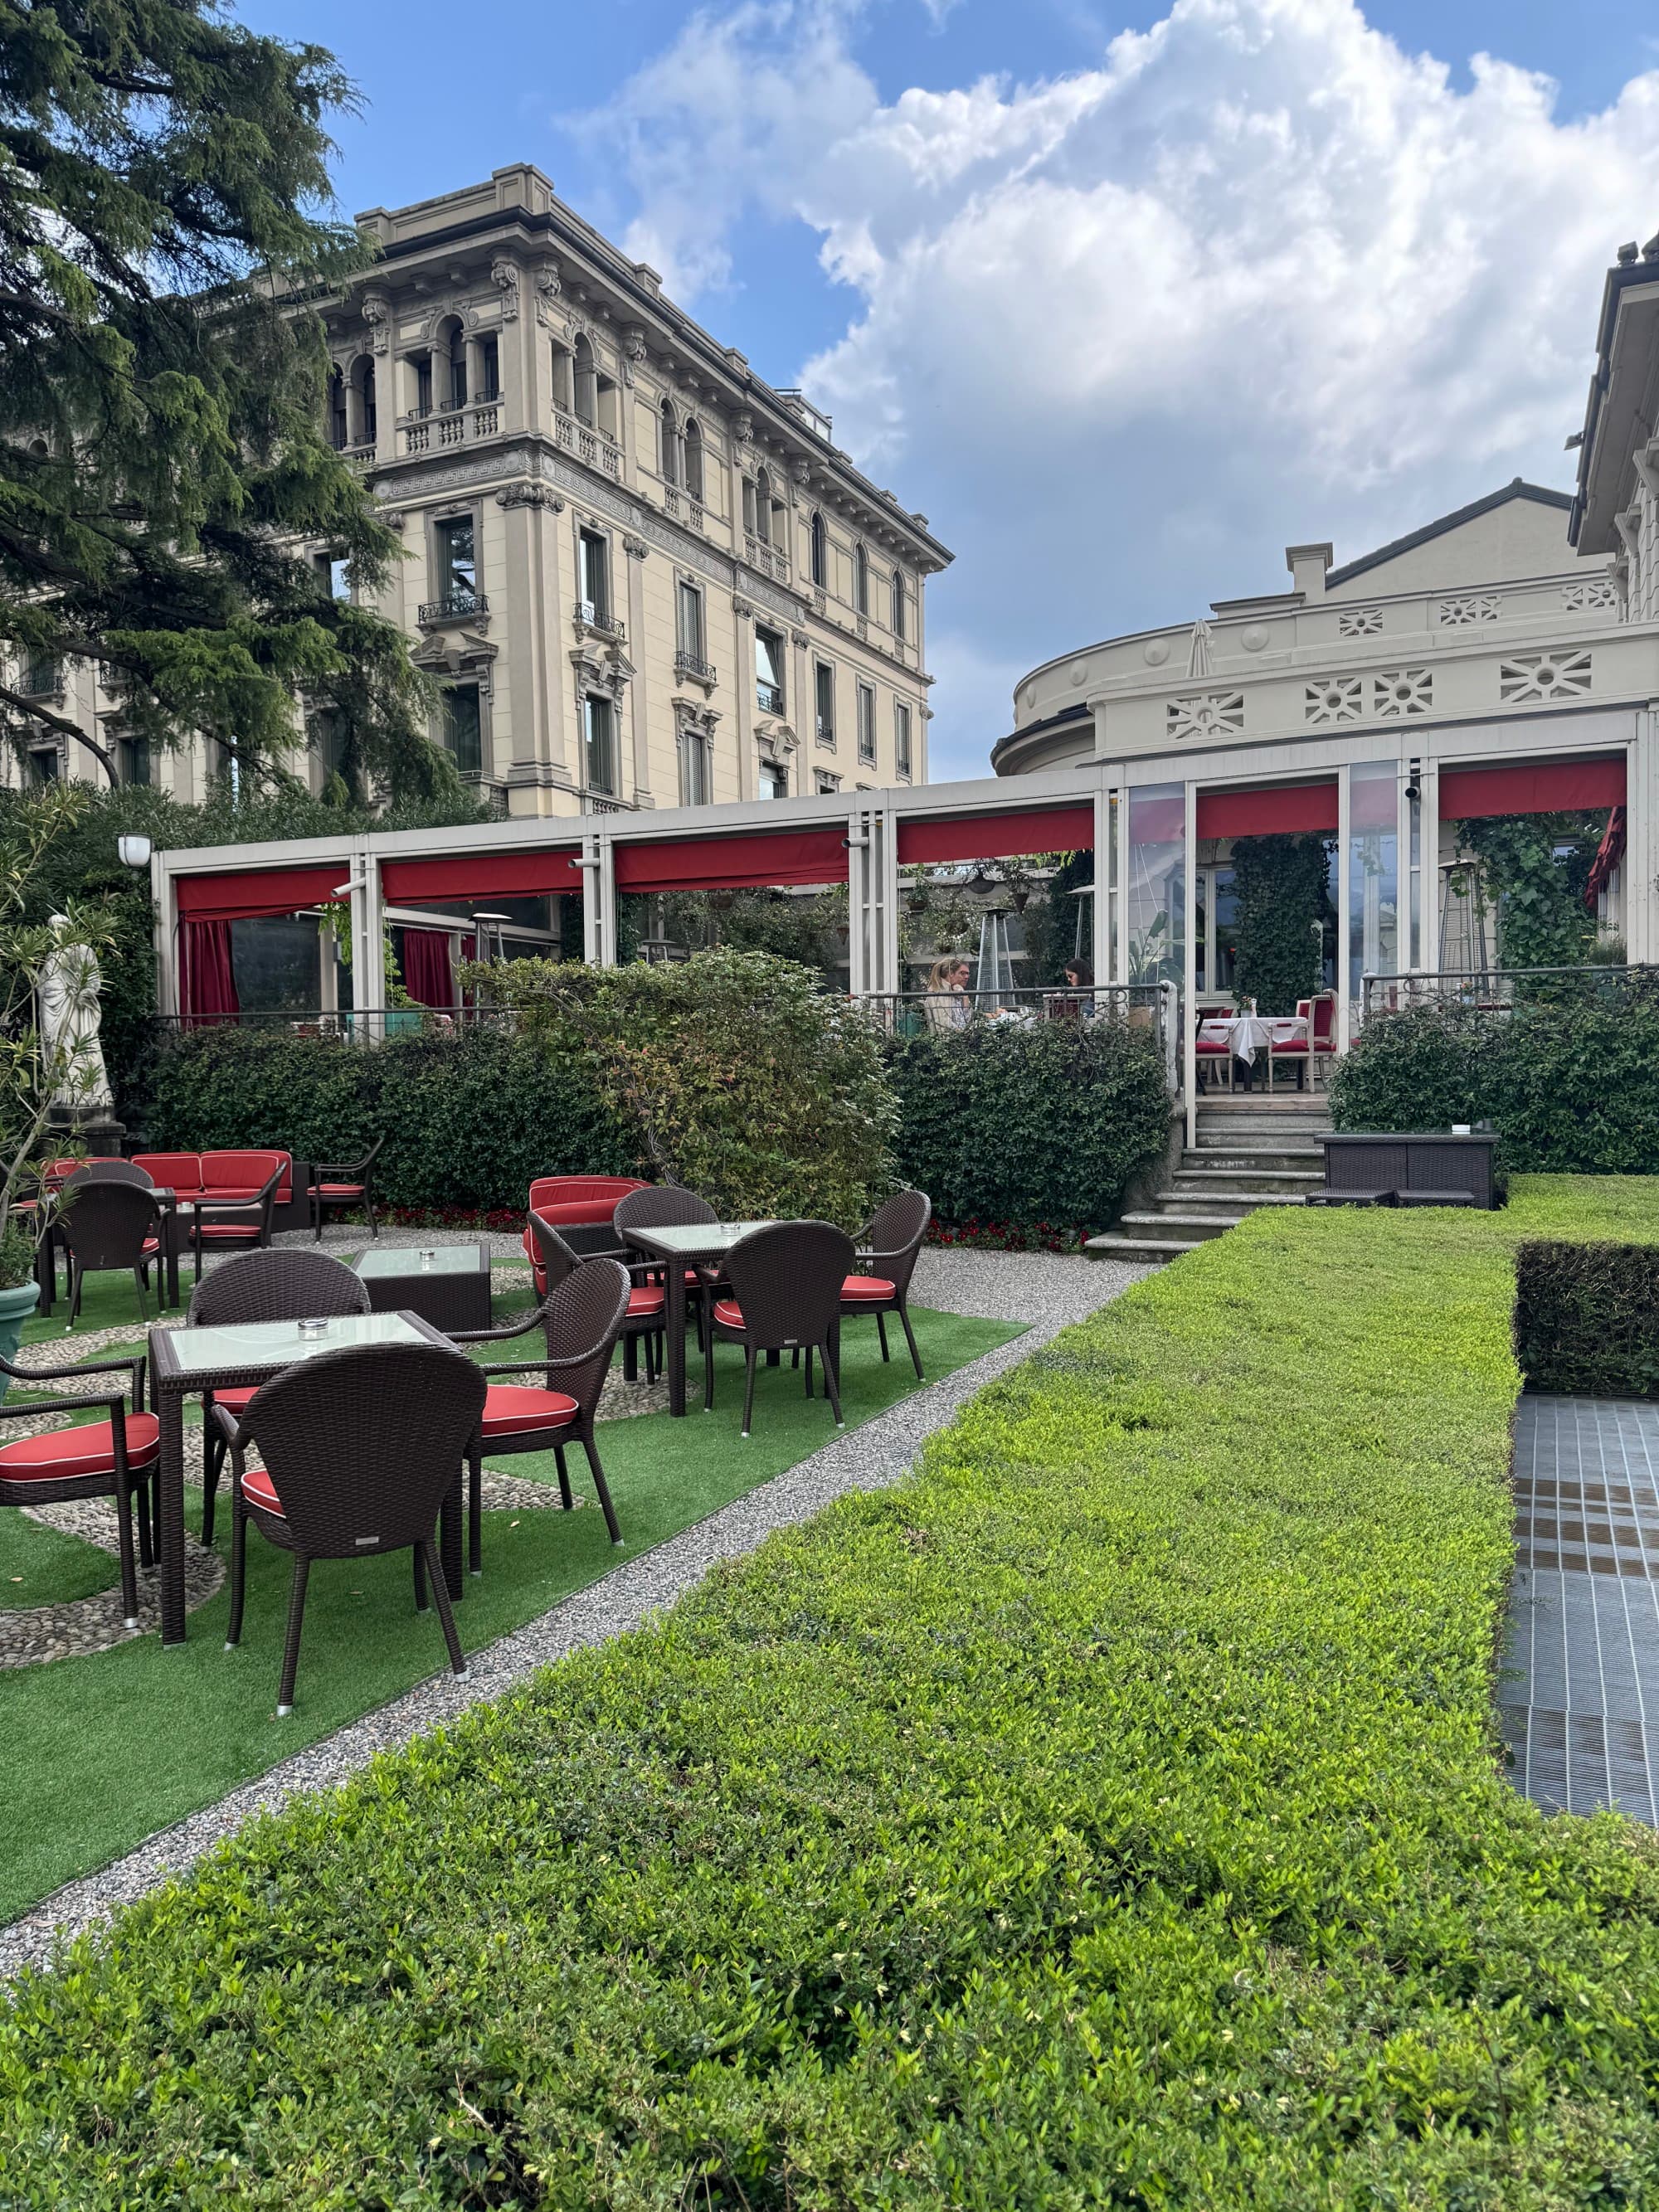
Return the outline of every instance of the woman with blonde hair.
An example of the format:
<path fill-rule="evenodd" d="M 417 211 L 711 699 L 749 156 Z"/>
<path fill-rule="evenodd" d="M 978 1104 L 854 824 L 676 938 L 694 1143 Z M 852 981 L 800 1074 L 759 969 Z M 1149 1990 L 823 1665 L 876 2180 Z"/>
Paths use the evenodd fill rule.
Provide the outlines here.
<path fill-rule="evenodd" d="M 927 1011 L 929 1024 L 937 1030 L 947 1032 L 966 1027 L 972 1011 L 967 988 L 971 963 L 959 953 L 938 959 L 928 971 Z"/>

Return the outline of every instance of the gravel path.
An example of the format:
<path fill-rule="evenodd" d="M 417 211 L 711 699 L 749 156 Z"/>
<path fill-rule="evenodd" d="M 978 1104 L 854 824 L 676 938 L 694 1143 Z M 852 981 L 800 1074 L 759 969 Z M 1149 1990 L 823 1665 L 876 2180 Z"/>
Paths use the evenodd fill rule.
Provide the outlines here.
<path fill-rule="evenodd" d="M 0 1934 L 0 1978 L 50 1960 L 59 1936 L 80 1932 L 182 1871 L 258 1812 L 276 1808 L 292 1793 L 339 1785 L 375 1756 L 485 1700 L 506 1695 L 540 1668 L 633 1629 L 695 1587 L 715 1564 L 746 1554 L 775 1530 L 805 1521 L 847 1492 L 890 1486 L 910 1471 L 921 1443 L 988 1382 L 1150 1272 L 1119 1262 L 1091 1262 L 1055 1255 L 931 1249 L 921 1255 L 912 1288 L 917 1304 L 960 1314 L 1026 1322 L 1026 1333 L 853 1430 L 679 1535 L 629 1560 L 528 1624 L 469 1657 L 466 1676 L 438 1675 L 246 1784 L 96 1874 L 66 1885 Z"/>

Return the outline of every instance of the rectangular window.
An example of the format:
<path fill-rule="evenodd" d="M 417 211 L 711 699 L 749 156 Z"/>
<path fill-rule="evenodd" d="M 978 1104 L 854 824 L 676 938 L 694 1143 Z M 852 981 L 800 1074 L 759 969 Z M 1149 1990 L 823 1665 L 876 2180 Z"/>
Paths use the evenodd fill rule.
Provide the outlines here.
<path fill-rule="evenodd" d="M 784 639 L 779 633 L 757 626 L 756 631 L 756 671 L 757 706 L 762 713 L 781 714 L 784 711 L 785 696 L 783 677 Z"/>
<path fill-rule="evenodd" d="M 350 568 L 349 561 L 325 553 L 315 556 L 314 565 L 320 583 L 330 597 L 337 600 L 348 601 L 351 599 Z"/>
<path fill-rule="evenodd" d="M 780 799 L 787 797 L 787 775 L 786 767 L 775 763 L 762 762 L 759 772 L 758 797 L 763 799 Z"/>
<path fill-rule="evenodd" d="M 872 763 L 876 757 L 875 719 L 875 693 L 870 686 L 860 683 L 858 690 L 857 726 L 858 729 L 858 757 L 861 762 Z"/>
<path fill-rule="evenodd" d="M 711 741 L 706 732 L 687 727 L 680 734 L 681 803 L 686 805 L 708 805 L 712 798 L 712 778 Z"/>
<path fill-rule="evenodd" d="M 31 779 L 38 784 L 56 783 L 60 777 L 60 757 L 57 746 L 32 750 L 29 756 Z"/>
<path fill-rule="evenodd" d="M 115 750 L 119 781 L 127 786 L 148 786 L 151 781 L 151 763 L 149 746 L 146 739 L 136 737 L 124 737 L 118 739 Z"/>
<path fill-rule="evenodd" d="M 704 646 L 704 615 L 702 591 L 696 586 L 681 580 L 677 589 L 677 653 L 680 660 L 701 674 L 707 666 Z"/>
<path fill-rule="evenodd" d="M 835 672 L 831 665 L 820 661 L 814 664 L 816 740 L 824 746 L 833 748 L 836 743 Z"/>
<path fill-rule="evenodd" d="M 441 599 L 461 605 L 471 603 L 477 597 L 477 571 L 474 524 L 471 515 L 445 520 L 436 526 L 437 569 Z"/>
<path fill-rule="evenodd" d="M 500 396 L 498 340 L 494 335 L 480 340 L 478 346 L 479 388 L 477 398 L 479 403 L 495 401 Z"/>
<path fill-rule="evenodd" d="M 895 566 L 891 579 L 891 629 L 894 637 L 902 641 L 907 635 L 907 607 L 904 581 L 902 571 Z"/>
<path fill-rule="evenodd" d="M 599 623 L 610 620 L 608 540 L 603 533 L 583 529 L 579 534 L 579 596 L 584 619 Z"/>
<path fill-rule="evenodd" d="M 57 658 L 50 654 L 31 653 L 24 662 L 21 689 L 27 696 L 35 697 L 55 695 L 64 689 L 62 665 Z"/>
<path fill-rule="evenodd" d="M 429 416 L 433 409 L 433 379 L 430 355 L 416 360 L 414 364 L 416 386 L 415 412 L 420 418 Z"/>
<path fill-rule="evenodd" d="M 447 689 L 444 697 L 444 742 L 462 775 L 477 775 L 482 773 L 481 707 L 477 684 L 454 684 Z"/>
<path fill-rule="evenodd" d="M 601 695 L 586 695 L 584 705 L 585 766 L 587 788 L 601 794 L 614 795 L 616 785 L 615 765 L 615 722 L 613 702 Z"/>
<path fill-rule="evenodd" d="M 912 727 L 911 709 L 908 704 L 897 700 L 895 703 L 895 757 L 896 773 L 902 778 L 908 779 L 912 773 L 911 732 Z"/>

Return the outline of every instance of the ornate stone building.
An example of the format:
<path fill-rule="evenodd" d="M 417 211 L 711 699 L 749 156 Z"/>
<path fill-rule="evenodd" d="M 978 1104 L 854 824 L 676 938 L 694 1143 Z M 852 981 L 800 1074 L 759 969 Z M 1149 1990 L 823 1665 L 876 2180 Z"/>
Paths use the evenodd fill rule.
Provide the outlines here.
<path fill-rule="evenodd" d="M 924 586 L 952 557 L 917 515 L 863 477 L 830 441 L 830 423 L 796 392 L 775 390 L 663 296 L 655 271 L 627 258 L 560 201 L 538 169 L 520 163 L 476 186 L 358 220 L 381 241 L 381 259 L 346 296 L 325 302 L 331 435 L 364 473 L 407 556 L 380 605 L 415 641 L 415 658 L 443 687 L 436 735 L 502 815 L 555 816 L 800 795 L 925 781 L 928 759 Z M 88 667 L 28 672 L 42 698 L 118 736 L 118 707 Z M 214 764 L 190 752 L 152 763 L 127 745 L 123 772 L 199 798 Z M 38 771 L 98 776 L 93 759 L 69 760 L 43 735 Z M 349 590 L 350 578 L 323 544 L 313 549 L 325 589 Z M 309 773 L 319 786 L 329 772 L 329 733 L 313 729 Z"/>

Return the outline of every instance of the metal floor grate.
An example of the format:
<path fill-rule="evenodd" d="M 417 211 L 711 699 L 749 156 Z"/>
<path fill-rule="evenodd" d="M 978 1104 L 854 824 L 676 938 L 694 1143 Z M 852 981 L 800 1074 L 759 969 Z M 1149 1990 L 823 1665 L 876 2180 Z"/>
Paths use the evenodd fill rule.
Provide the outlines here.
<path fill-rule="evenodd" d="M 1516 1553 L 1509 1641 L 1499 1692 L 1504 1735 L 1514 1755 L 1513 1781 L 1546 1810 L 1584 1813 L 1608 1806 L 1659 1826 L 1659 1404 L 1526 1395 L 1516 1412 L 1514 1477 Z"/>

